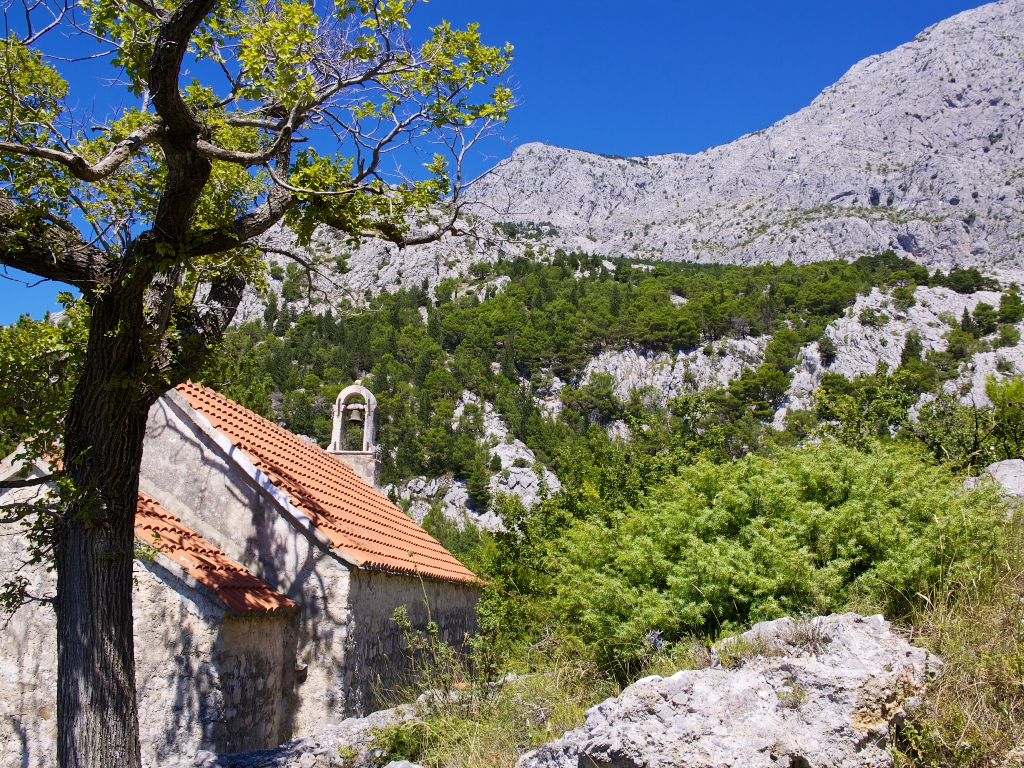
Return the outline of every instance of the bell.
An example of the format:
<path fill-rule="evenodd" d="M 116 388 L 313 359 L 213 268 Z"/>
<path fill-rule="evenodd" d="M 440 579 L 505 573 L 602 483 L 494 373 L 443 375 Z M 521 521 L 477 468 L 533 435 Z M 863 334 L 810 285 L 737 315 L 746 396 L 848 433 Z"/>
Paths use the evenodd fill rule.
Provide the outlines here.
<path fill-rule="evenodd" d="M 363 417 L 361 408 L 350 407 L 350 411 L 348 419 L 349 423 L 363 423 Z"/>

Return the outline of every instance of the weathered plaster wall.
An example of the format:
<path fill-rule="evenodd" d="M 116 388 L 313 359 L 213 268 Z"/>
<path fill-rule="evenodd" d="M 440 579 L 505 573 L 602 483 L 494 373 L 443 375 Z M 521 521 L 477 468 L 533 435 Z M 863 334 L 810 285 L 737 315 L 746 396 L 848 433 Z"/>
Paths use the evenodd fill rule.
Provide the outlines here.
<path fill-rule="evenodd" d="M 272 747 L 290 738 L 292 728 L 287 715 L 292 709 L 295 630 L 290 615 L 241 620 L 225 615 L 222 604 L 203 589 L 194 589 L 180 579 L 173 562 L 159 558 L 135 563 L 133 602 L 140 739 L 145 766 L 157 766 L 179 756 L 189 756 L 201 749 L 225 752 Z M 20 609 L 0 635 L 0 739 L 5 746 L 0 755 L 1 768 L 50 768 L 55 765 L 56 723 L 56 632 L 54 612 L 48 605 L 34 604 Z M 17 535 L 0 537 L 0 556 L 5 567 L 24 561 L 24 540 Z M 20 571 L 30 578 L 32 595 L 53 595 L 56 578 L 38 566 Z"/>
<path fill-rule="evenodd" d="M 136 586 L 134 597 L 137 689 L 143 756 L 153 766 L 179 756 L 190 756 L 200 749 L 227 752 L 267 748 L 288 740 L 292 734 L 289 714 L 294 708 L 294 617 L 286 615 L 237 618 L 226 613 L 218 600 L 186 585 L 173 572 L 175 565 L 161 558 L 155 561 L 137 561 L 135 569 Z"/>
<path fill-rule="evenodd" d="M 56 741 L 56 616 L 49 604 L 34 603 L 21 607 L 0 631 L 0 745 L 0 768 L 39 768 L 52 765 Z M 0 537 L 0 581 L 6 581 L 16 574 L 29 579 L 28 594 L 38 598 L 52 597 L 55 591 L 55 578 L 41 567 L 20 567 L 29 558 L 25 539 L 9 528 Z M 22 490 L 0 494 L 0 504 L 33 498 L 35 492 Z M 33 471 L 32 476 L 42 475 Z"/>
<path fill-rule="evenodd" d="M 135 561 L 133 607 L 136 650 L 136 681 L 140 730 L 143 759 L 149 765 L 157 765 L 179 755 L 189 754 L 214 743 L 216 726 L 224 708 L 214 655 L 224 618 L 223 604 L 186 586 L 157 561 Z"/>
<path fill-rule="evenodd" d="M 375 452 L 331 451 L 332 454 L 349 465 L 361 478 L 374 488 L 380 489 L 381 464 Z"/>
<path fill-rule="evenodd" d="M 294 701 L 288 723 L 294 734 L 311 732 L 348 714 L 345 699 L 345 652 L 350 617 L 348 606 L 350 567 L 311 533 L 293 520 L 270 494 L 242 472 L 209 433 L 193 422 L 190 412 L 164 398 L 151 409 L 143 457 L 141 489 L 157 498 L 166 508 L 222 551 L 300 605 L 301 611 L 295 624 L 294 659 L 289 665 L 294 674 Z"/>
<path fill-rule="evenodd" d="M 393 619 L 394 610 L 403 605 L 414 628 L 424 630 L 428 622 L 427 602 L 430 617 L 438 624 L 440 639 L 461 649 L 467 636 L 475 634 L 477 626 L 476 605 L 480 595 L 479 588 L 372 571 L 354 570 L 351 585 L 351 612 L 355 618 L 349 639 L 346 675 L 348 708 L 353 714 L 366 714 L 379 706 L 378 695 L 392 689 L 402 678 L 408 664 L 401 631 Z"/>

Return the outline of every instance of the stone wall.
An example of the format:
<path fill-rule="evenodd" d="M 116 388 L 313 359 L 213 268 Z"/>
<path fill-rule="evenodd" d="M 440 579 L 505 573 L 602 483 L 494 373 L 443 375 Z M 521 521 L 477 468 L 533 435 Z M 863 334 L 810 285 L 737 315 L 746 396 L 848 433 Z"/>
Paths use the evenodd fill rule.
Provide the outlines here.
<path fill-rule="evenodd" d="M 347 648 L 346 681 L 348 685 L 348 711 L 354 715 L 363 715 L 379 707 L 388 692 L 401 682 L 408 666 L 401 630 L 393 619 L 395 609 L 403 606 L 414 627 L 421 630 L 427 628 L 428 616 L 438 624 L 440 639 L 462 650 L 467 637 L 475 634 L 477 627 L 476 605 L 481 591 L 476 587 L 376 572 L 359 570 L 353 572 L 350 611 L 355 618 Z"/>
<path fill-rule="evenodd" d="M 38 768 L 52 764 L 56 741 L 56 615 L 49 604 L 33 603 L 20 608 L 0 631 L 0 745 L 0 768 Z M 55 578 L 41 567 L 24 568 L 20 566 L 29 558 L 24 538 L 8 528 L 0 538 L 0 581 L 6 581 L 16 574 L 29 579 L 28 593 L 37 598 L 51 598 L 55 592 Z M 0 495 L 3 504 L 31 498 L 35 493 L 23 491 L 9 491 Z"/>
<path fill-rule="evenodd" d="M 136 586 L 133 606 L 136 631 L 136 672 L 141 738 L 144 761 L 153 766 L 179 756 L 190 756 L 201 749 L 231 752 L 272 747 L 291 738 L 294 704 L 295 616 L 286 615 L 237 618 L 226 613 L 218 600 L 177 580 L 174 564 L 161 557 L 154 561 L 137 561 L 135 569 Z"/>
<path fill-rule="evenodd" d="M 199 593 L 179 581 L 171 571 L 174 566 L 161 557 L 151 561 L 136 561 L 134 568 L 135 589 L 133 595 L 136 654 L 136 682 L 141 743 L 144 762 L 149 765 L 158 765 L 173 757 L 195 751 L 214 742 L 217 723 L 223 711 L 223 700 L 214 656 L 224 617 L 224 606 L 213 597 Z"/>
<path fill-rule="evenodd" d="M 226 615 L 222 604 L 210 593 L 183 582 L 174 562 L 160 557 L 135 562 L 133 603 L 140 738 L 144 765 L 155 766 L 202 749 L 230 752 L 275 746 L 291 737 L 295 632 L 291 615 L 242 619 Z M 49 768 L 56 765 L 56 631 L 54 611 L 48 605 L 34 604 L 20 608 L 0 635 L 0 739 L 6 745 L 0 755 L 0 768 Z M 56 579 L 41 566 L 20 571 L 30 577 L 33 595 L 53 595 Z M 24 541 L 18 536 L 0 536 L 0 556 L 5 565 L 19 563 L 24 557 Z"/>
<path fill-rule="evenodd" d="M 238 618 L 227 616 L 223 624 L 221 637 L 216 652 L 220 686 L 224 702 L 224 710 L 215 730 L 215 751 L 232 752 L 273 747 L 291 739 L 295 730 L 294 720 L 296 698 L 295 671 L 295 645 L 294 616 L 281 616 L 262 618 Z"/>

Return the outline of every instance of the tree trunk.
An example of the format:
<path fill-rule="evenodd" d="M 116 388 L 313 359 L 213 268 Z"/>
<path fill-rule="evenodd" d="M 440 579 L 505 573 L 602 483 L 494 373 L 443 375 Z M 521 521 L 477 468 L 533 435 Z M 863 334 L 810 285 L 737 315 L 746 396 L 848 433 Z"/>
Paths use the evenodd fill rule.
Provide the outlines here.
<path fill-rule="evenodd" d="M 129 279 L 97 297 L 93 303 L 86 364 L 72 399 L 66 423 L 65 470 L 79 493 L 67 508 L 67 519 L 56 538 L 58 663 L 57 686 L 58 765 L 65 768 L 137 768 L 141 765 L 135 686 L 132 604 L 134 528 L 139 473 L 148 409 L 151 403 L 149 366 L 143 348 L 142 288 Z"/>

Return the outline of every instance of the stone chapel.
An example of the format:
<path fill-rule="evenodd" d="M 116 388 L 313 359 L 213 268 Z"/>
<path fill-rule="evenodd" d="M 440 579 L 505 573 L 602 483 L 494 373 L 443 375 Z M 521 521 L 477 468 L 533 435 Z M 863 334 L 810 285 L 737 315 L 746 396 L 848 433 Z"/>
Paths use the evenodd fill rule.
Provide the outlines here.
<path fill-rule="evenodd" d="M 136 530 L 142 553 L 135 561 L 134 623 L 138 704 L 144 764 L 155 767 L 202 750 L 226 753 L 271 747 L 351 715 L 365 714 L 376 706 L 375 694 L 402 672 L 401 634 L 391 615 L 403 605 L 415 626 L 426 626 L 427 608 L 445 640 L 458 646 L 476 630 L 477 577 L 378 490 L 379 466 L 375 447 L 376 400 L 359 382 L 340 393 L 335 406 L 333 439 L 327 451 L 203 386 L 187 383 L 170 391 L 151 408 L 144 447 Z M 55 765 L 56 636 L 54 612 L 43 603 L 22 607 L 0 634 L 0 744 L 0 768 L 42 768 Z M 25 559 L 20 536 L 0 536 L 0 578 L 6 579 Z M 55 578 L 40 568 L 20 572 L 30 577 L 34 596 L 52 594 Z M 8 478 L 24 468 L 9 459 L 0 464 L 0 478 Z M 42 464 L 29 468 L 29 476 L 46 476 L 50 469 Z M 5 494 L 35 493 L 37 489 L 15 489 Z"/>

